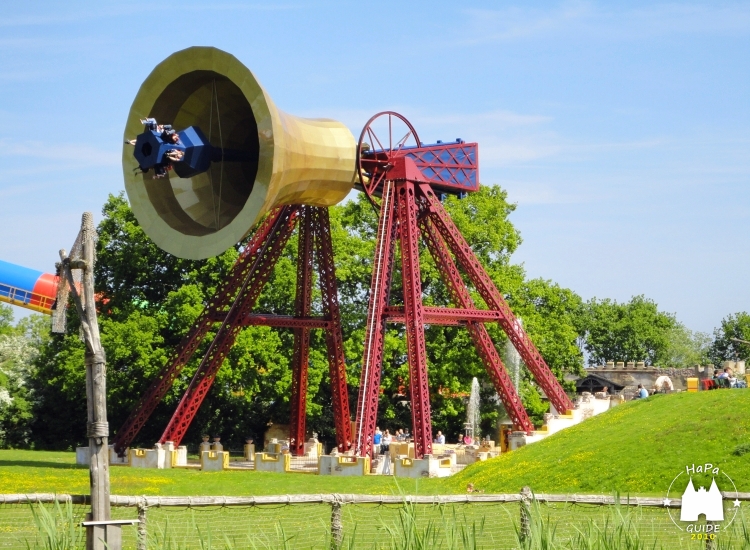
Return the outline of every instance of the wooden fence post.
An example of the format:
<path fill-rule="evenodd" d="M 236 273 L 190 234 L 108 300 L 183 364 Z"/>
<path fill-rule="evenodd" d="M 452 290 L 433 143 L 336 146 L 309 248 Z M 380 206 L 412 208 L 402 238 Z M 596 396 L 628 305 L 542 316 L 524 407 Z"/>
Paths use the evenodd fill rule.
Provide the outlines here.
<path fill-rule="evenodd" d="M 527 486 L 524 486 L 520 493 L 521 500 L 520 501 L 520 518 L 519 533 L 521 542 L 526 542 L 530 539 L 531 533 L 531 503 L 533 496 L 531 489 Z"/>
<path fill-rule="evenodd" d="M 139 500 L 137 507 L 139 524 L 137 530 L 137 550 L 147 550 L 147 510 L 148 508 L 146 498 L 144 497 Z"/>
<path fill-rule="evenodd" d="M 343 543 L 342 503 L 338 497 L 338 495 L 333 495 L 333 499 L 331 503 L 331 550 L 339 550 Z"/>

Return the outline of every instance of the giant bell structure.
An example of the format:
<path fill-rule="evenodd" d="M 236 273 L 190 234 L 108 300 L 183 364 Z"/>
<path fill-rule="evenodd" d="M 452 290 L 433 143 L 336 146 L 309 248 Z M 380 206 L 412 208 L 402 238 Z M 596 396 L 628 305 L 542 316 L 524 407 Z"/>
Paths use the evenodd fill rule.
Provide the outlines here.
<path fill-rule="evenodd" d="M 345 125 L 329 119 L 304 119 L 280 111 L 249 69 L 232 56 L 215 48 L 195 47 L 175 53 L 156 67 L 141 86 L 129 113 L 125 133 L 123 156 L 125 185 L 134 213 L 146 233 L 164 250 L 182 258 L 201 259 L 217 255 L 240 242 L 246 242 L 232 271 L 115 436 L 114 444 L 119 453 L 128 447 L 211 329 L 217 332 L 159 442 L 179 445 L 241 329 L 252 324 L 294 329 L 293 376 L 291 403 L 291 452 L 301 455 L 305 438 L 307 374 L 311 329 L 325 330 L 338 450 L 371 455 L 383 363 L 383 341 L 387 323 L 405 323 L 410 377 L 409 388 L 416 457 L 431 453 L 432 435 L 424 324 L 465 325 L 517 430 L 534 430 L 484 324 L 499 323 L 556 409 L 564 413 L 574 406 L 440 202 L 447 193 L 462 196 L 478 189 L 478 144 L 461 141 L 425 145 L 405 117 L 393 112 L 378 113 L 367 122 L 357 141 Z M 379 216 L 361 378 L 354 423 L 350 415 L 333 253 L 327 207 L 341 202 L 353 188 L 365 193 Z M 255 313 L 256 302 L 293 231 L 299 231 L 296 301 L 293 317 Z M 423 306 L 418 246 L 423 241 L 439 267 L 455 307 Z M 311 315 L 313 271 L 317 270 L 322 300 L 322 315 Z M 391 285 L 395 269 L 402 270 L 403 304 L 391 304 Z M 481 296 L 485 307 L 478 307 L 470 295 L 465 276 Z M 401 266 L 394 261 L 397 242 L 401 251 Z"/>

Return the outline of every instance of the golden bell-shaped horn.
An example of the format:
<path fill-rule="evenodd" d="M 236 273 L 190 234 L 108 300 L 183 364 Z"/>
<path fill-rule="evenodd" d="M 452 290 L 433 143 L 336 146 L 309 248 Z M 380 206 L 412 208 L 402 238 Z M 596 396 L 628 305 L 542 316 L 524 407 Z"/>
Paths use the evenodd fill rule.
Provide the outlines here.
<path fill-rule="evenodd" d="M 125 130 L 126 141 L 143 132 L 141 118 L 152 117 L 162 124 L 171 124 L 176 130 L 198 126 L 215 150 L 230 152 L 211 162 L 207 170 L 189 177 L 179 177 L 176 170 L 168 172 L 168 177 L 155 178 L 152 171 L 140 173 L 132 145 L 124 144 L 123 167 L 126 190 L 134 213 L 145 232 L 164 250 L 182 258 L 201 259 L 219 254 L 243 239 L 257 222 L 272 208 L 285 204 L 333 205 L 344 199 L 353 186 L 356 172 L 356 142 L 348 128 L 335 120 L 299 118 L 280 111 L 249 69 L 230 54 L 214 48 L 192 47 L 173 54 L 155 68 L 142 85 L 131 107 Z"/>

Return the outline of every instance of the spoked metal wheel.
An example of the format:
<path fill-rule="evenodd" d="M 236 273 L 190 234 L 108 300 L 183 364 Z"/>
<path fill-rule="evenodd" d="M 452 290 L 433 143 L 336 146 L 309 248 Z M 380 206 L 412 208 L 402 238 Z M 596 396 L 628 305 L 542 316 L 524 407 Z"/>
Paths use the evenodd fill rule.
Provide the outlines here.
<path fill-rule="evenodd" d="M 392 111 L 385 111 L 377 114 L 368 120 L 360 135 L 358 143 L 358 154 L 357 168 L 359 181 L 370 202 L 379 210 L 379 199 L 382 195 L 383 185 L 387 178 L 387 173 L 393 166 L 393 159 L 405 155 L 410 148 L 419 147 L 421 143 L 413 126 L 404 116 Z"/>

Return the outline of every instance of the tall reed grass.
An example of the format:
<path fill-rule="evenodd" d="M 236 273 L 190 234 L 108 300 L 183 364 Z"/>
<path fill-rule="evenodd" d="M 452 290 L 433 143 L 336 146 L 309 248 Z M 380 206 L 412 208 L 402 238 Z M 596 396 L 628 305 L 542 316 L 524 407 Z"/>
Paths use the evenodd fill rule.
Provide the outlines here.
<path fill-rule="evenodd" d="M 27 549 L 62 550 L 71 550 L 83 547 L 85 532 L 79 525 L 80 521 L 74 515 L 74 510 L 71 502 L 67 502 L 62 505 L 57 502 L 49 509 L 39 502 L 36 506 L 31 505 L 31 511 L 37 534 L 31 542 L 28 538 L 25 542 Z"/>
<path fill-rule="evenodd" d="M 324 550 L 474 550 L 499 548 L 499 543 L 512 545 L 516 550 L 670 550 L 678 548 L 706 548 L 705 542 L 699 545 L 683 539 L 658 540 L 658 534 L 650 530 L 639 507 L 616 504 L 609 507 L 603 519 L 584 518 L 575 528 L 573 535 L 563 535 L 558 529 L 559 523 L 552 520 L 549 509 L 534 500 L 531 504 L 528 524 L 522 529 L 518 521 L 503 541 L 494 540 L 486 528 L 487 519 L 471 520 L 452 508 L 438 506 L 426 513 L 415 504 L 404 502 L 395 520 L 380 523 L 378 540 L 367 540 L 358 533 L 356 525 L 350 528 L 338 545 L 331 537 Z M 191 509 L 190 537 L 176 536 L 167 519 L 162 525 L 149 523 L 150 531 L 147 543 L 148 550 L 268 550 L 289 550 L 305 547 L 285 532 L 282 523 L 276 523 L 274 533 L 260 535 L 251 525 L 244 536 L 231 538 L 208 525 L 199 526 Z M 31 509 L 37 533 L 33 540 L 26 540 L 26 549 L 71 550 L 84 547 L 85 534 L 70 502 L 51 506 L 32 505 Z M 731 527 L 720 534 L 713 543 L 714 550 L 750 550 L 750 526 L 741 512 Z"/>

